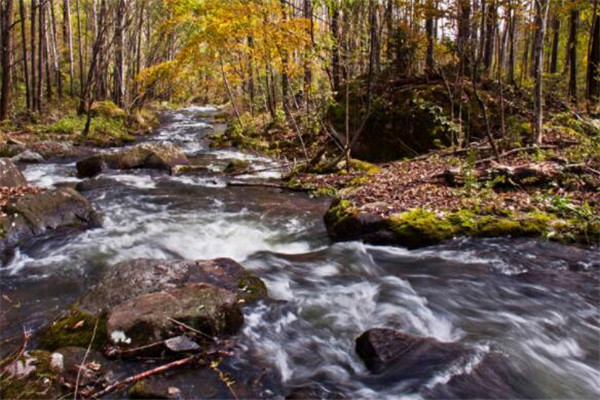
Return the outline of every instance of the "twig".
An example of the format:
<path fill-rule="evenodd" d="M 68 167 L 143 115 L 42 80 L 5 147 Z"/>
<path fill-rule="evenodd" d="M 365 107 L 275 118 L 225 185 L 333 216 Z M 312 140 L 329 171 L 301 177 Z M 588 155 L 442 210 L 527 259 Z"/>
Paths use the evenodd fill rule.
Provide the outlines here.
<path fill-rule="evenodd" d="M 226 186 L 241 187 L 262 187 L 273 188 L 292 191 L 303 192 L 309 192 L 316 189 L 312 188 L 298 187 L 293 187 L 272 183 L 267 182 L 263 183 L 255 182 L 228 182 Z"/>
<path fill-rule="evenodd" d="M 158 341 L 160 342 L 155 342 L 150 344 L 134 348 L 127 349 L 123 350 L 121 350 L 115 347 L 110 348 L 106 353 L 109 357 L 116 357 L 131 353 L 135 353 L 142 350 L 146 350 L 147 349 L 156 347 L 165 343 L 164 341 Z"/>
<path fill-rule="evenodd" d="M 557 147 L 558 146 L 550 145 L 543 145 L 541 146 L 534 146 L 517 148 L 504 152 L 499 156 L 502 157 L 502 158 L 509 155 L 522 151 L 527 151 L 527 152 L 535 150 L 540 150 L 553 149 Z M 475 165 L 483 164 L 488 162 L 495 161 L 497 157 L 491 157 L 475 161 Z"/>
<path fill-rule="evenodd" d="M 99 391 L 88 394 L 84 397 L 92 397 L 99 398 L 118 389 L 122 386 L 132 383 L 136 382 L 150 376 L 155 375 L 176 367 L 185 365 L 190 363 L 198 357 L 194 355 L 183 359 L 178 360 L 138 374 L 134 375 L 122 380 L 117 381 L 110 385 Z"/>
<path fill-rule="evenodd" d="M 23 327 L 23 342 L 19 351 L 15 359 L 11 361 L 11 357 L 7 357 L 4 363 L 3 362 L 4 365 L 0 364 L 0 365 L 3 369 L 0 374 L 4 373 L 6 368 L 20 359 L 23 355 L 25 353 L 28 342 L 31 336 L 30 332 Z"/>
<path fill-rule="evenodd" d="M 85 368 L 85 363 L 91 349 L 91 347 L 95 339 L 97 329 L 99 322 L 99 318 L 97 318 L 95 324 L 91 339 L 89 343 L 87 348 L 80 366 L 78 366 L 78 371 L 75 384 L 74 395 L 74 399 L 76 400 L 77 396 L 80 378 L 82 370 Z"/>
<path fill-rule="evenodd" d="M 165 364 L 160 366 L 117 381 L 101 390 L 84 394 L 85 399 L 91 397 L 100 398 L 120 388 L 125 385 L 131 384 L 151 376 L 156 375 L 171 369 L 189 364 L 195 360 L 199 360 L 203 357 L 220 356 L 231 356 L 231 352 L 219 351 L 218 350 L 212 352 L 194 355 Z"/>
<path fill-rule="evenodd" d="M 167 319 L 172 322 L 190 331 L 200 335 L 212 341 L 213 342 L 218 342 L 215 338 L 208 335 L 188 325 L 173 318 L 169 317 Z"/>

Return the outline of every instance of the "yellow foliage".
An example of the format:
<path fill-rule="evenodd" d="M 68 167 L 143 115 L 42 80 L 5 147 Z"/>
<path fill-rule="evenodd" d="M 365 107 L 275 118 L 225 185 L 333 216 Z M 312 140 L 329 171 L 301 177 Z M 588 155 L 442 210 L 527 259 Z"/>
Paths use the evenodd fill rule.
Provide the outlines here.
<path fill-rule="evenodd" d="M 223 73 L 231 84 L 241 83 L 245 78 L 241 72 L 251 61 L 256 69 L 271 69 L 277 72 L 285 71 L 289 77 L 301 73 L 305 60 L 290 55 L 308 56 L 308 52 L 304 51 L 310 44 L 310 38 L 308 34 L 309 22 L 303 18 L 288 18 L 292 13 L 281 5 L 281 0 L 164 0 L 165 10 L 172 16 L 161 28 L 164 34 L 176 32 L 184 39 L 181 47 L 174 59 L 142 71 L 137 80 L 143 84 L 141 89 L 148 88 L 167 87 L 174 90 L 179 86 L 189 89 L 195 85 L 210 84 L 214 85 L 214 80 L 222 80 Z"/>

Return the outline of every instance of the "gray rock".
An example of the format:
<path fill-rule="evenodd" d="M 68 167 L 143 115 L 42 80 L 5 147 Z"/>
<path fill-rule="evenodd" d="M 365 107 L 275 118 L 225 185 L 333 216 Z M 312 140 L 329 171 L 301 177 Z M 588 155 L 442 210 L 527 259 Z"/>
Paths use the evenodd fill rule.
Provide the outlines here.
<path fill-rule="evenodd" d="M 78 161 L 77 166 L 78 176 L 83 177 L 93 177 L 107 169 L 124 169 L 145 168 L 165 170 L 170 172 L 177 166 L 184 165 L 188 165 L 189 161 L 180 149 L 174 146 L 162 144 L 144 143 L 115 153 L 97 155 Z"/>
<path fill-rule="evenodd" d="M 95 176 L 106 171 L 107 167 L 106 162 L 101 155 L 96 155 L 80 161 L 76 164 L 77 173 L 77 177 L 82 178 L 90 178 Z"/>
<path fill-rule="evenodd" d="M 20 170 L 16 166 L 13 161 L 7 158 L 0 158 L 0 186 L 9 187 L 13 187 L 24 186 L 28 184 L 26 179 Z"/>
<path fill-rule="evenodd" d="M 192 341 L 188 336 L 183 335 L 175 337 L 165 340 L 165 347 L 171 351 L 176 352 L 183 352 L 200 350 L 201 348 L 197 343 Z"/>
<path fill-rule="evenodd" d="M 393 364 L 395 370 L 400 363 L 403 369 L 412 369 L 419 371 L 418 365 L 425 364 L 432 366 L 439 364 L 448 364 L 464 353 L 462 346 L 452 343 L 443 343 L 431 338 L 424 338 L 412 336 L 395 330 L 380 328 L 375 328 L 364 333 L 356 339 L 356 351 L 370 371 L 380 372 Z"/>
<path fill-rule="evenodd" d="M 17 155 L 11 158 L 14 162 L 31 163 L 37 163 L 44 162 L 45 160 L 43 156 L 38 153 L 28 149 Z"/>
<path fill-rule="evenodd" d="M 181 288 L 147 294 L 136 297 L 115 307 L 110 311 L 107 324 L 108 333 L 113 343 L 124 348 L 143 346 L 170 338 L 180 327 L 172 319 L 183 323 L 212 337 L 223 334 L 232 334 L 237 332 L 243 323 L 243 318 L 236 295 L 230 291 L 207 284 L 186 284 Z"/>
<path fill-rule="evenodd" d="M 0 217 L 0 260 L 7 251 L 33 236 L 63 227 L 76 228 L 88 228 L 100 225 L 100 219 L 89 203 L 81 194 L 70 188 L 60 188 L 60 189 L 25 195 L 6 205 L 3 209 L 7 216 Z"/>
<path fill-rule="evenodd" d="M 221 258 L 213 260 L 165 260 L 137 259 L 116 264 L 108 268 L 107 272 L 96 287 L 82 298 L 80 302 L 81 308 L 95 314 L 142 295 L 180 287 L 186 283 L 207 283 L 236 293 L 238 298 L 243 299 L 248 302 L 267 297 L 266 285 L 257 277 L 249 273 L 238 263 L 230 259 Z"/>

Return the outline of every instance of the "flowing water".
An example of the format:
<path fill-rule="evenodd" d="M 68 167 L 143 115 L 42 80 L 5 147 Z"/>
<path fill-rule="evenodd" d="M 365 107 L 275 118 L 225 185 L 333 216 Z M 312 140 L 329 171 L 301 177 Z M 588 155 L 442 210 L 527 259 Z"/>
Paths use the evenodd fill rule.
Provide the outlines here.
<path fill-rule="evenodd" d="M 112 171 L 79 186 L 103 217 L 103 228 L 37 238 L 18 250 L 12 260 L 0 268 L 0 288 L 14 303 L 2 302 L 0 329 L 3 341 L 18 336 L 22 327 L 38 328 L 83 294 L 112 263 L 137 257 L 173 259 L 234 258 L 266 281 L 272 300 L 245 309 L 246 320 L 238 346 L 242 354 L 252 354 L 276 372 L 284 394 L 308 385 L 323 396 L 343 395 L 348 398 L 445 397 L 600 398 L 600 254 L 597 249 L 563 246 L 548 242 L 502 238 L 482 240 L 461 239 L 420 250 L 370 246 L 358 242 L 330 244 L 321 220 L 329 201 L 262 187 L 230 187 L 220 173 L 231 159 L 247 159 L 258 172 L 234 178 L 241 181 L 277 178 L 272 160 L 231 150 L 208 149 L 206 133 L 225 128 L 206 116 L 207 108 L 193 107 L 168 114 L 162 127 L 148 140 L 175 143 L 195 162 L 208 167 L 205 174 L 172 177 L 153 170 Z M 412 379 L 400 380 L 369 373 L 354 351 L 354 339 L 372 327 L 389 327 L 419 336 L 463 344 L 466 356 L 435 371 L 415 371 Z M 73 163 L 58 162 L 27 166 L 24 171 L 31 183 L 46 187 L 77 183 Z M 496 374 L 475 374 L 478 365 L 498 354 L 504 362 L 491 365 Z"/>

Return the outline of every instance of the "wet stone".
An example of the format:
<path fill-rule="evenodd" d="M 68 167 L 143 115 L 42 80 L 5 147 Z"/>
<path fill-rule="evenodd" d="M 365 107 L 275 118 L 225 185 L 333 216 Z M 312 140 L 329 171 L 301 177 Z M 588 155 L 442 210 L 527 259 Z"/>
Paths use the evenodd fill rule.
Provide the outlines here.
<path fill-rule="evenodd" d="M 175 337 L 165 340 L 165 347 L 171 351 L 175 352 L 179 352 L 196 351 L 202 349 L 197 343 L 193 341 L 188 337 L 184 335 L 179 336 Z"/>

